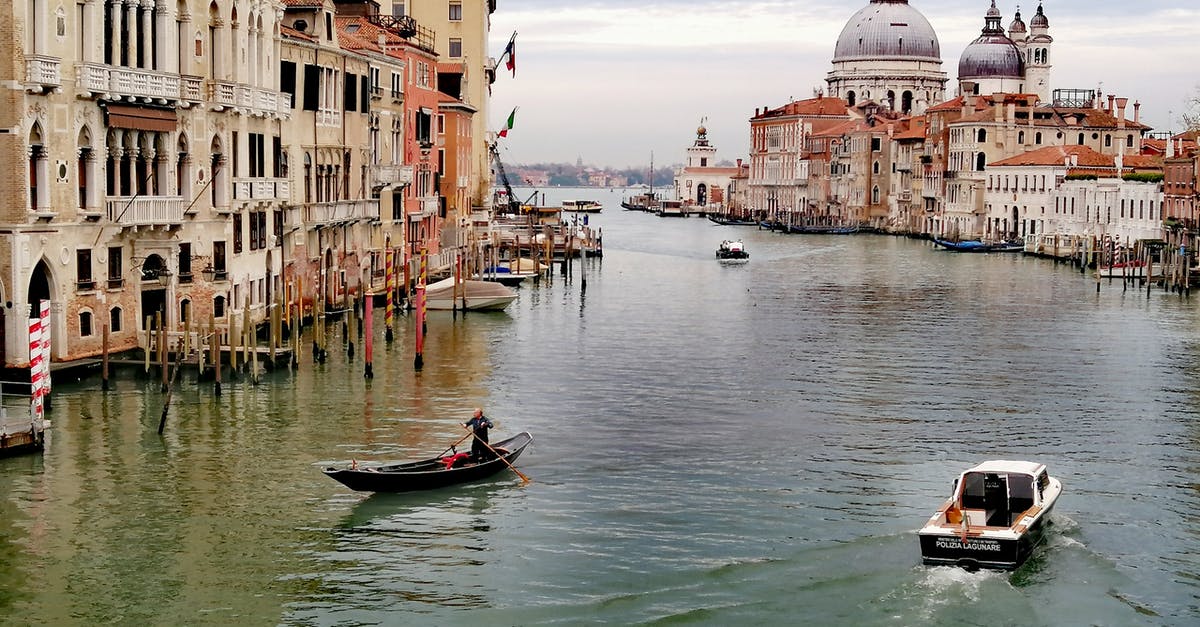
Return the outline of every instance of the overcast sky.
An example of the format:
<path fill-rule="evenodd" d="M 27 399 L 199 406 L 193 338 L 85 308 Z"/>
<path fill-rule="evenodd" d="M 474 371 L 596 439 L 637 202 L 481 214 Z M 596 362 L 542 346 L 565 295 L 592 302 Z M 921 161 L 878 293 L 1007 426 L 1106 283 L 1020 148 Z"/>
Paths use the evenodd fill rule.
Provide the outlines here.
<path fill-rule="evenodd" d="M 499 58 L 513 30 L 518 32 L 516 78 L 499 66 L 489 116 L 490 128 L 499 130 L 513 107 L 518 107 L 513 132 L 499 141 L 505 163 L 572 162 L 614 167 L 646 167 L 653 150 L 656 167 L 681 162 L 702 117 L 720 160 L 748 157 L 749 120 L 756 107 L 776 107 L 824 88 L 837 36 L 853 14 L 869 2 L 861 0 L 499 0 L 491 25 L 491 56 Z M 1142 102 L 1142 121 L 1159 130 L 1180 130 L 1179 115 L 1200 84 L 1200 73 L 1193 64 L 1200 58 L 1200 6 L 1191 0 L 1046 0 L 1044 6 L 1053 39 L 1051 88 L 1097 89 Z M 909 3 L 924 14 L 938 34 L 950 94 L 954 94 L 958 60 L 963 48 L 979 35 L 990 0 L 913 0 Z M 1010 0 L 998 0 L 1006 28 L 1018 5 Z M 1020 7 L 1026 24 L 1035 13 L 1037 1 L 1026 0 Z"/>

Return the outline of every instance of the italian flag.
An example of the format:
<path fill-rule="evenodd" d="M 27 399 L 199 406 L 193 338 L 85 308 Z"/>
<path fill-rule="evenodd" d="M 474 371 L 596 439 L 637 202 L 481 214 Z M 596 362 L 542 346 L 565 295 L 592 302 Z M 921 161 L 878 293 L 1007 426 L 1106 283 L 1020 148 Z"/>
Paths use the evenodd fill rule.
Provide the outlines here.
<path fill-rule="evenodd" d="M 499 137 L 506 137 L 508 133 L 514 126 L 516 108 L 514 108 L 508 117 L 504 127 L 498 134 Z"/>

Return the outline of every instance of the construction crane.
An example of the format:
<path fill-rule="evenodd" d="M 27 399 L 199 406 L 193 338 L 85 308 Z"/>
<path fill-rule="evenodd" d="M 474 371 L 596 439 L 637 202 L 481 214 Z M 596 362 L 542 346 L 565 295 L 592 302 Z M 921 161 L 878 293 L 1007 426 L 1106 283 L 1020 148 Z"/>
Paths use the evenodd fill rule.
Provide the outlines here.
<path fill-rule="evenodd" d="M 490 151 L 500 177 L 507 195 L 507 202 L 510 212 L 514 214 L 519 214 L 521 205 L 520 201 L 516 198 L 510 183 L 509 178 L 505 170 L 499 155 L 496 142 L 490 146 Z"/>

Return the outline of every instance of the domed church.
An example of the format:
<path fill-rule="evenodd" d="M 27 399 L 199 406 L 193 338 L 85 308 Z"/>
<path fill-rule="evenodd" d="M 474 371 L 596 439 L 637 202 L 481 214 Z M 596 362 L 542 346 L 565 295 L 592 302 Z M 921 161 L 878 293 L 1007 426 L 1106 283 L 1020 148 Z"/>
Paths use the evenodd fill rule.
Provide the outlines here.
<path fill-rule="evenodd" d="M 829 95 L 847 100 L 852 106 L 862 101 L 871 100 L 897 111 L 908 114 L 922 114 L 927 107 L 944 101 L 947 76 L 943 70 L 938 38 L 928 20 L 905 0 L 871 0 L 869 4 L 851 17 L 837 40 L 832 69 L 826 77 Z"/>
<path fill-rule="evenodd" d="M 1048 35 L 1049 23 L 1040 4 L 1028 28 L 1017 11 L 1006 35 L 1001 25 L 1001 13 L 992 0 L 981 35 L 965 48 L 960 58 L 958 73 L 960 93 L 984 94 L 1001 93 L 1036 93 L 1040 102 L 1050 102 L 1050 74 L 1049 52 L 1053 39 Z"/>

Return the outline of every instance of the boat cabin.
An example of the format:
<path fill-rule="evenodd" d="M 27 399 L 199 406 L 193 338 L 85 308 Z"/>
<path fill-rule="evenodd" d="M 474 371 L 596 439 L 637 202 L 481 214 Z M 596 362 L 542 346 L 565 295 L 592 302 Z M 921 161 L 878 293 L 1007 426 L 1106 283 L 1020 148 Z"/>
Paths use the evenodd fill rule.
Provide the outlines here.
<path fill-rule="evenodd" d="M 1006 461 L 989 461 L 963 472 L 955 482 L 954 506 L 946 511 L 946 522 L 953 524 L 961 522 L 961 517 L 966 515 L 968 526 L 981 526 L 1009 527 L 1030 509 L 1042 506 L 1050 480 L 1046 465 L 1028 462 Z"/>

